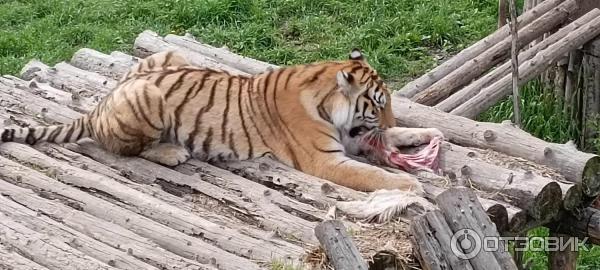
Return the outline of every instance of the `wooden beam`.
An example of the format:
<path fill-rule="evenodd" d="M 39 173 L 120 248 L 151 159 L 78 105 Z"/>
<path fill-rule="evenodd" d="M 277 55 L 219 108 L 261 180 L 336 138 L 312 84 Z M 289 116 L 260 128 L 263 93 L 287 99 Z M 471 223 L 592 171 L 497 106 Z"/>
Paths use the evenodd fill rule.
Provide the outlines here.
<path fill-rule="evenodd" d="M 367 270 L 368 268 L 366 263 L 351 238 L 348 234 L 345 227 L 341 221 L 337 220 L 327 220 L 318 224 L 314 229 L 315 234 L 326 254 L 331 265 L 337 270 Z"/>

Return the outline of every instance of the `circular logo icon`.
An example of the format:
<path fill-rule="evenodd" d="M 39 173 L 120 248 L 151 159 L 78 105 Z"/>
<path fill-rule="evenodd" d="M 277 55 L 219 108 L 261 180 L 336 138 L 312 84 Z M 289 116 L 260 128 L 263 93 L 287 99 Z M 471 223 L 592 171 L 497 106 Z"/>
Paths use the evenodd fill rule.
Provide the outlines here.
<path fill-rule="evenodd" d="M 463 229 L 458 231 L 452 236 L 450 245 L 453 253 L 458 257 L 462 259 L 468 260 L 476 256 L 481 251 L 482 245 L 480 236 L 474 231 L 470 229 Z"/>

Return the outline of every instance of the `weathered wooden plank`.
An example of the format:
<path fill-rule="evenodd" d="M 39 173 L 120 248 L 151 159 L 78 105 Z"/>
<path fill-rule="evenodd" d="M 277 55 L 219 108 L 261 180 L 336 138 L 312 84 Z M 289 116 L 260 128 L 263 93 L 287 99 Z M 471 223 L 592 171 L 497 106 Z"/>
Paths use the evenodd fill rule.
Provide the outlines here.
<path fill-rule="evenodd" d="M 12 248 L 6 246 L 0 243 L 0 269 L 19 270 L 47 270 L 49 269 L 36 263 L 24 257 L 18 253 Z"/>
<path fill-rule="evenodd" d="M 330 264 L 332 264 L 335 270 L 368 270 L 367 264 L 354 244 L 351 238 L 346 231 L 346 228 L 340 220 L 327 220 L 322 222 L 315 227 L 315 234 L 329 259 Z"/>
<path fill-rule="evenodd" d="M 240 233 L 225 226 L 212 223 L 202 217 L 186 211 L 162 201 L 149 195 L 145 194 L 103 175 L 99 175 L 55 160 L 26 145 L 13 143 L 0 144 L 0 152 L 6 156 L 25 164 L 30 164 L 39 170 L 56 172 L 54 178 L 66 184 L 80 189 L 92 191 L 110 199 L 113 203 L 177 230 L 192 235 L 201 235 L 203 239 L 207 240 L 217 247 L 237 255 L 255 260 L 269 261 L 273 256 L 286 258 L 291 257 L 299 257 L 303 249 L 290 245 L 281 247 L 260 239 L 256 239 Z"/>
<path fill-rule="evenodd" d="M 87 255 L 115 268 L 136 270 L 139 269 L 159 269 L 137 259 L 129 254 L 125 251 L 115 249 L 101 242 L 95 240 L 90 237 L 65 226 L 56 221 L 41 215 L 5 197 L 0 196 L 0 213 L 22 225 L 29 229 L 41 234 L 49 235 L 64 243 L 69 243 L 70 246 L 82 252 Z"/>
<path fill-rule="evenodd" d="M 57 181 L 42 173 L 26 167 L 8 159 L 0 156 L 0 164 L 4 169 L 0 171 L 0 177 L 13 184 L 32 189 L 41 196 L 50 196 L 65 200 L 66 204 L 105 220 L 110 221 L 148 238 L 152 239 L 168 250 L 187 258 L 198 260 L 206 264 L 210 263 L 224 269 L 258 269 L 257 265 L 249 260 L 242 258 L 211 245 L 198 238 L 183 233 L 156 222 L 85 192 Z M 61 172 L 44 172 L 51 175 Z"/>
<path fill-rule="evenodd" d="M 88 256 L 74 248 L 50 235 L 39 233 L 24 226 L 2 213 L 0 213 L 0 243 L 17 250 L 21 254 L 39 264 L 51 269 L 60 269 L 71 270 L 88 269 L 92 270 L 97 269 L 117 269 Z"/>
<path fill-rule="evenodd" d="M 42 198 L 31 190 L 16 186 L 4 181 L 0 181 L 0 193 L 15 202 L 31 210 L 58 221 L 73 229 L 85 234 L 112 247 L 128 253 L 130 255 L 158 268 L 174 270 L 185 269 L 189 270 L 196 269 L 202 269 L 211 270 L 215 269 L 213 266 L 200 264 L 199 262 L 178 256 L 164 249 L 149 238 L 145 238 L 109 221 L 105 221 L 85 212 L 76 209 L 61 203 L 58 198 L 50 199 Z"/>
<path fill-rule="evenodd" d="M 472 190 L 463 188 L 460 189 L 452 188 L 439 195 L 436 199 L 437 204 L 444 216 L 448 224 L 454 233 L 468 229 L 478 237 L 469 241 L 483 241 L 482 239 L 487 236 L 492 237 L 500 237 L 498 232 L 479 202 Z M 509 254 L 504 249 L 504 244 L 500 241 L 498 244 L 498 250 L 491 252 L 487 252 L 483 250 L 473 255 L 476 255 L 469 260 L 474 269 L 517 269 Z"/>

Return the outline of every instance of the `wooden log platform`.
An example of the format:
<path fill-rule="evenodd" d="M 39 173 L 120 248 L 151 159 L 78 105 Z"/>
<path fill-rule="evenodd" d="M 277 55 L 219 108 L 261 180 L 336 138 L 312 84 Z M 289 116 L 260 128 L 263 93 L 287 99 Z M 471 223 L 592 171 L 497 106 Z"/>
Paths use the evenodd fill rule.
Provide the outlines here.
<path fill-rule="evenodd" d="M 365 200 L 369 194 L 355 191 L 297 171 L 266 157 L 240 162 L 212 164 L 191 160 L 174 168 L 167 168 L 141 158 L 126 158 L 110 154 L 89 140 L 76 144 L 59 145 L 46 143 L 34 146 L 10 143 L 0 145 L 0 224 L 0 268 L 5 260 L 17 269 L 268 269 L 275 263 L 306 267 L 308 254 L 323 243 L 375 233 L 350 216 L 339 224 L 354 233 L 331 238 L 331 228 L 323 225 L 331 207 L 342 201 Z M 442 198 L 449 187 L 468 187 L 474 192 L 480 213 L 474 218 L 496 228 L 498 234 L 514 234 L 535 226 L 543 225 L 563 215 L 576 215 L 575 210 L 587 206 L 600 191 L 597 156 L 584 154 L 566 146 L 549 144 L 503 126 L 485 125 L 463 118 L 458 122 L 463 132 L 441 125 L 435 117 L 442 114 L 441 122 L 459 117 L 394 97 L 392 102 L 399 123 L 410 126 L 429 125 L 439 127 L 451 141 L 442 143 L 441 158 L 442 176 L 418 173 L 431 196 Z M 106 54 L 85 48 L 77 51 L 69 61 L 52 66 L 33 60 L 22 69 L 20 77 L 0 76 L 0 119 L 3 126 L 33 126 L 69 122 L 89 111 L 116 85 L 116 81 L 129 67 L 150 54 L 169 49 L 182 51 L 193 64 L 225 69 L 234 74 L 254 74 L 277 66 L 237 55 L 224 48 L 216 48 L 196 41 L 193 37 L 169 35 L 164 38 L 146 30 L 136 38 L 132 56 L 118 51 Z M 442 239 L 450 239 L 452 226 L 444 220 L 444 207 L 414 221 L 429 224 Z M 356 242 L 357 248 L 367 263 L 377 254 L 394 252 L 411 245 L 407 235 L 403 243 L 366 249 L 364 240 Z M 467 269 L 481 269 L 475 265 L 448 258 L 448 265 L 460 265 Z M 424 214 L 422 207 L 411 207 L 403 218 Z M 513 149 L 505 145 L 516 140 L 528 145 L 528 149 Z M 414 235 L 432 233 L 424 228 L 410 230 Z M 499 266 L 507 264 L 505 255 L 494 259 Z M 469 142 L 468 138 L 481 132 L 481 141 Z M 412 240 L 426 246 L 435 244 L 421 238 Z M 419 115 L 409 122 L 400 115 Z M 549 166 L 552 171 L 536 168 L 540 163 Z M 464 132 L 470 125 L 477 127 L 471 132 Z M 552 10 L 551 3 L 541 8 Z"/>

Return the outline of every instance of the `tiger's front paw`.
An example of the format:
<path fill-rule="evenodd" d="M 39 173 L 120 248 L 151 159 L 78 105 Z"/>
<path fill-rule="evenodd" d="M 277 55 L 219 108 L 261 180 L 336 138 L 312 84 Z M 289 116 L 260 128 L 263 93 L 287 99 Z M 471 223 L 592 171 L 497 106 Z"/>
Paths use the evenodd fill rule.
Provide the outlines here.
<path fill-rule="evenodd" d="M 433 140 L 432 139 L 437 137 L 441 139 L 442 141 L 445 140 L 445 136 L 444 135 L 439 129 L 435 128 L 428 128 L 429 136 L 429 141 Z"/>
<path fill-rule="evenodd" d="M 425 195 L 425 191 L 422 184 L 415 178 L 414 177 L 412 182 L 411 183 L 411 187 L 408 189 L 413 192 L 417 195 L 419 196 L 423 196 Z"/>
<path fill-rule="evenodd" d="M 163 143 L 141 152 L 140 156 L 151 161 L 167 166 L 176 166 L 187 161 L 190 157 L 189 152 L 183 147 L 178 145 L 167 143 Z"/>

